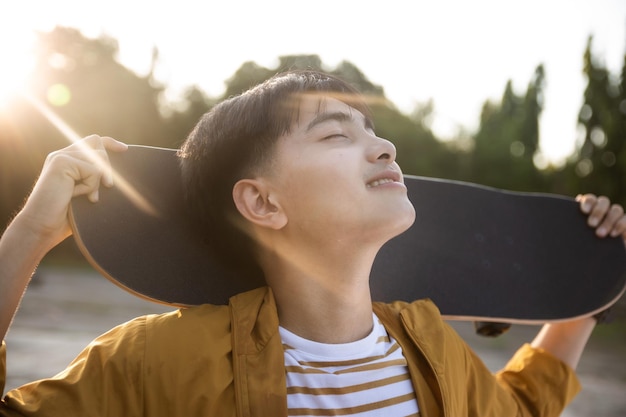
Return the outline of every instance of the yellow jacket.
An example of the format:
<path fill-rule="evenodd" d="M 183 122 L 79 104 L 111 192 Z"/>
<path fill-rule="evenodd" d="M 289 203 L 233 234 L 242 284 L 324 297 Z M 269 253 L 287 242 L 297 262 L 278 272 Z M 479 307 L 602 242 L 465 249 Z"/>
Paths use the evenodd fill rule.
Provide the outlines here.
<path fill-rule="evenodd" d="M 265 287 L 232 297 L 229 306 L 206 305 L 165 314 L 141 317 L 117 327 L 92 342 L 62 373 L 51 379 L 35 382 L 8 393 L 0 405 L 0 416 L 152 416 L 156 417 L 199 416 L 287 416 L 283 349 L 278 330 L 278 318 L 272 292 Z M 374 304 L 374 310 L 389 332 L 400 343 L 407 358 L 422 417 L 505 416 L 557 416 L 580 388 L 572 370 L 549 355 L 525 345 L 515 355 L 505 369 L 494 377 L 454 331 L 442 320 L 436 307 L 427 299 L 412 303 Z M 5 386 L 5 348 L 3 343 L 0 364 L 0 389 Z"/>

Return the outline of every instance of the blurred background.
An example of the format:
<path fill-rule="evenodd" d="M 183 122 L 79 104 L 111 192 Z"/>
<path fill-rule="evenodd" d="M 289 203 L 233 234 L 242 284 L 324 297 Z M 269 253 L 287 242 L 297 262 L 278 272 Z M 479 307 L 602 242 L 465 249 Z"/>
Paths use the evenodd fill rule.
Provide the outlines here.
<path fill-rule="evenodd" d="M 94 133 L 111 136 L 129 143 L 177 148 L 200 117 L 216 103 L 288 68 L 320 68 L 350 81 L 372 98 L 377 134 L 391 140 L 398 148 L 398 160 L 405 173 L 469 181 L 512 190 L 550 192 L 573 196 L 584 191 L 604 194 L 626 206 L 626 1 L 612 0 L 497 1 L 493 0 L 389 1 L 382 2 L 321 0 L 303 3 L 284 0 L 247 1 L 121 1 L 24 0 L 3 6 L 0 23 L 0 222 L 5 225 L 27 197 L 48 152 L 68 145 L 69 128 L 80 136 Z M 73 269 L 87 267 L 70 239 L 47 256 L 44 265 Z M 626 342 L 623 299 L 611 326 L 598 330 L 596 337 L 616 347 Z"/>

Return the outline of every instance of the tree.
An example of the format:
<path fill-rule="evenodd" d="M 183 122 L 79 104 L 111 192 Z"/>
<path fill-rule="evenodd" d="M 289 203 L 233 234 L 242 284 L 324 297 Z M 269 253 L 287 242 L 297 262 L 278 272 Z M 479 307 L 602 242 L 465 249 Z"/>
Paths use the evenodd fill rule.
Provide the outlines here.
<path fill-rule="evenodd" d="M 384 98 L 384 90 L 382 86 L 376 85 L 369 81 L 362 71 L 350 62 L 344 60 L 338 64 L 336 68 L 331 72 L 336 76 L 349 81 L 363 94 L 374 98 Z"/>
<path fill-rule="evenodd" d="M 574 192 L 586 192 L 592 189 L 595 193 L 607 195 L 616 202 L 626 203 L 626 59 L 626 55 L 620 78 L 612 76 L 605 66 L 592 55 L 592 37 L 589 37 L 584 56 L 584 73 L 587 79 L 587 84 L 584 94 L 584 102 L 579 113 L 578 121 L 584 132 L 584 136 L 577 153 L 569 163 L 570 183 Z"/>
<path fill-rule="evenodd" d="M 524 95 L 519 97 L 514 91 L 511 81 L 507 82 L 501 101 L 497 103 L 487 101 L 483 104 L 478 132 L 474 136 L 474 146 L 469 156 L 467 180 L 501 188 L 520 190 L 540 190 L 545 188 L 544 180 L 534 164 L 534 158 L 538 150 L 539 138 L 539 119 L 542 109 L 542 94 L 545 75 L 543 65 L 538 65 Z"/>
<path fill-rule="evenodd" d="M 88 39 L 75 29 L 57 27 L 52 32 L 39 34 L 36 76 L 39 82 L 36 86 L 35 94 L 54 109 L 66 122 L 82 135 L 93 133 L 106 134 L 131 143 L 168 145 L 169 141 L 167 137 L 163 137 L 163 122 L 159 109 L 159 97 L 163 88 L 156 83 L 151 74 L 141 77 L 117 62 L 118 45 L 116 41 L 105 36 L 95 39 Z"/>
<path fill-rule="evenodd" d="M 226 80 L 226 89 L 224 94 L 222 97 L 223 99 L 240 94 L 255 85 L 259 84 L 272 76 L 274 72 L 251 61 L 243 63 L 233 76 Z"/>

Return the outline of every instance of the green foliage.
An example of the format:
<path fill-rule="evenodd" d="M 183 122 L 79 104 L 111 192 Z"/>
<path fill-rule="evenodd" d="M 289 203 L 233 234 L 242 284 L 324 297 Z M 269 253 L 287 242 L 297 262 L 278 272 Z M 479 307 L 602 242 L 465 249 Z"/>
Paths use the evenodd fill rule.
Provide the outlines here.
<path fill-rule="evenodd" d="M 539 140 L 539 119 L 542 109 L 542 92 L 544 80 L 544 70 L 542 64 L 536 68 L 535 73 L 524 95 L 518 95 L 514 92 L 511 80 L 507 83 L 500 103 L 485 102 L 482 110 L 479 130 L 474 136 L 474 146 L 469 156 L 470 161 L 466 175 L 470 181 L 507 189 L 541 191 L 544 187 L 544 179 L 534 164 L 534 158 L 538 150 Z"/>
<path fill-rule="evenodd" d="M 157 85 L 151 74 L 142 78 L 120 64 L 116 59 L 118 50 L 117 43 L 109 38 L 87 39 L 76 30 L 64 28 L 56 28 L 52 32 L 40 35 L 37 64 L 35 76 L 39 82 L 34 92 L 38 98 L 52 107 L 58 115 L 77 131 L 83 134 L 95 133 L 106 134 L 131 143 L 166 145 L 170 143 L 169 138 L 163 137 L 164 123 L 159 110 L 159 97 L 163 88 Z"/>
<path fill-rule="evenodd" d="M 584 73 L 587 79 L 587 86 L 584 93 L 584 103 L 579 114 L 578 122 L 584 131 L 582 144 L 562 174 L 573 193 L 594 191 L 594 193 L 607 195 L 614 201 L 626 204 L 626 56 L 620 77 L 612 76 L 603 64 L 597 61 L 592 54 L 592 39 L 590 36 L 584 55 Z"/>
<path fill-rule="evenodd" d="M 226 89 L 223 98 L 226 98 L 237 95 L 245 91 L 251 87 L 271 77 L 275 73 L 253 62 L 249 61 L 243 64 L 236 72 L 233 76 L 226 81 Z"/>
<path fill-rule="evenodd" d="M 288 55 L 279 57 L 279 63 L 277 67 L 274 71 L 274 73 L 282 72 L 290 70 L 304 69 L 317 70 L 323 70 L 323 66 L 319 55 L 312 55 Z"/>

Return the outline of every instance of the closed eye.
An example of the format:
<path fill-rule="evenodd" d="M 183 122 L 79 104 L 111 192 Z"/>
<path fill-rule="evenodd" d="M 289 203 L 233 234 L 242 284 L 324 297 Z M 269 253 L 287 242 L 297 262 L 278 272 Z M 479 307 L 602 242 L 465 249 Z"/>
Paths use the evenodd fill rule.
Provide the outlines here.
<path fill-rule="evenodd" d="M 335 133 L 335 134 L 328 135 L 322 138 L 322 140 L 326 140 L 341 139 L 347 138 L 347 136 L 343 134 L 339 133 Z"/>

